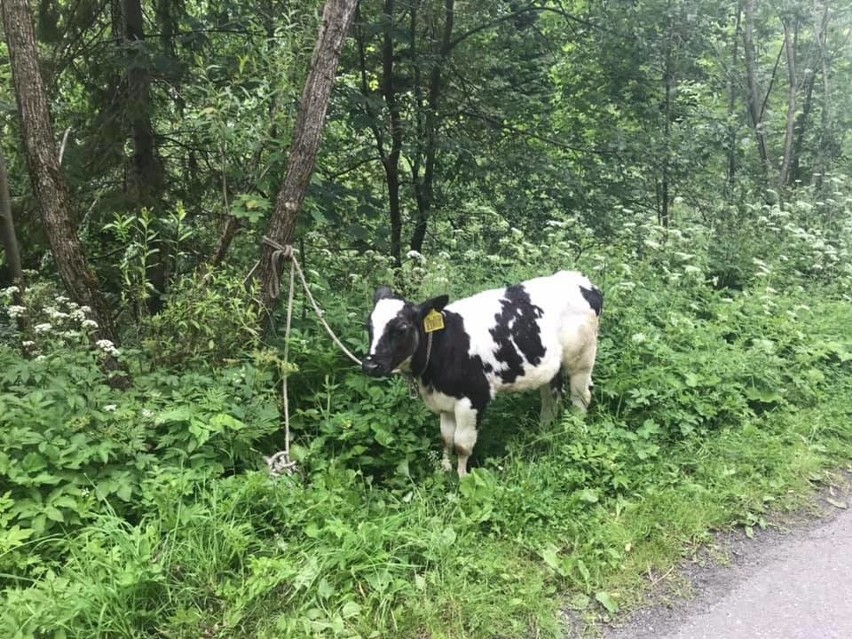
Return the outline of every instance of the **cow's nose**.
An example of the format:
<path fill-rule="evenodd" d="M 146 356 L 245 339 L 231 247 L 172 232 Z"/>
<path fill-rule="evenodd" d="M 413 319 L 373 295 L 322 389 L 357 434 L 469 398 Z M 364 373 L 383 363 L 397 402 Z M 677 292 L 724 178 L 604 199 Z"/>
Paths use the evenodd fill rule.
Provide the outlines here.
<path fill-rule="evenodd" d="M 365 358 L 362 362 L 362 371 L 366 374 L 370 375 L 374 375 L 378 374 L 380 366 L 375 362 L 369 358 Z"/>

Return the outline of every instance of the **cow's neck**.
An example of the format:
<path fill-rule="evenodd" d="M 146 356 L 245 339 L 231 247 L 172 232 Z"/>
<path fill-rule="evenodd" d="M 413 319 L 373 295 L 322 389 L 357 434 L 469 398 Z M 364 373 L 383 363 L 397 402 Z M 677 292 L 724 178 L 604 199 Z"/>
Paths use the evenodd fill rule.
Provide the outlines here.
<path fill-rule="evenodd" d="M 434 332 L 425 333 L 427 332 L 421 329 L 418 336 L 418 346 L 412 358 L 410 369 L 412 376 L 417 379 L 421 379 L 428 369 L 431 361 L 434 345 Z"/>

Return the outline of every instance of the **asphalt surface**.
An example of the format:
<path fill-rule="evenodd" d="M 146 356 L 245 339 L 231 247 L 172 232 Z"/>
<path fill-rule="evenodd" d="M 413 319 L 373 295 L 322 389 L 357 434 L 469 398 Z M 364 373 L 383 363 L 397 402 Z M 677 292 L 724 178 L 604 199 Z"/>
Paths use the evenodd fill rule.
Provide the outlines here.
<path fill-rule="evenodd" d="M 795 523 L 787 527 L 757 534 L 755 539 L 748 539 L 742 534 L 730 535 L 720 542 L 731 561 L 727 565 L 685 566 L 681 570 L 695 597 L 686 600 L 657 592 L 656 602 L 633 613 L 629 618 L 599 629 L 604 639 L 852 639 L 852 501 L 847 489 L 844 493 L 822 501 L 823 516 L 819 519 Z"/>

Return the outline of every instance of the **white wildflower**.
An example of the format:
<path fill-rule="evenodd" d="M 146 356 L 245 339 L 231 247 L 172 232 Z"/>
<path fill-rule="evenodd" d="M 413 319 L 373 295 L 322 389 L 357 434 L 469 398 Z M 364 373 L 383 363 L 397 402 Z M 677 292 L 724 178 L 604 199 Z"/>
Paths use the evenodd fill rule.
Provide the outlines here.
<path fill-rule="evenodd" d="M 639 333 L 633 334 L 631 338 L 634 343 L 642 343 L 646 341 L 647 341 L 647 337 L 644 333 Z"/>
<path fill-rule="evenodd" d="M 45 361 L 47 356 L 39 354 L 41 355 L 37 355 L 34 359 L 34 361 L 38 362 Z"/>
<path fill-rule="evenodd" d="M 22 315 L 26 312 L 26 308 L 24 306 L 16 305 L 10 305 L 7 309 L 8 315 L 13 319 L 18 317 Z"/>
<path fill-rule="evenodd" d="M 142 409 L 141 414 L 144 418 L 149 418 L 153 417 L 154 413 L 152 410 L 145 408 L 147 409 Z"/>
<path fill-rule="evenodd" d="M 104 406 L 103 405 L 103 410 L 107 412 L 112 412 L 116 411 L 117 407 L 117 405 L 113 404 L 109 404 Z"/>
<path fill-rule="evenodd" d="M 47 333 L 52 329 L 52 325 L 49 323 L 41 323 L 34 326 L 34 331 L 35 329 L 36 334 L 43 334 Z"/>
<path fill-rule="evenodd" d="M 34 346 L 35 346 L 35 342 L 31 340 L 26 340 L 22 342 L 22 346 L 25 348 L 30 348 Z"/>
<path fill-rule="evenodd" d="M 5 296 L 11 296 L 15 294 L 20 293 L 20 289 L 16 286 L 15 287 L 14 285 L 2 290 L 2 294 Z"/>
<path fill-rule="evenodd" d="M 96 346 L 108 354 L 115 356 L 119 354 L 118 350 L 110 340 L 102 339 L 96 341 Z"/>
<path fill-rule="evenodd" d="M 87 314 L 91 313 L 91 308 L 88 306 L 84 305 L 79 308 L 80 311 Z"/>
<path fill-rule="evenodd" d="M 89 328 L 96 329 L 98 326 L 97 322 L 93 320 L 89 319 L 84 319 L 81 324 L 82 329 L 83 328 Z"/>
<path fill-rule="evenodd" d="M 415 260 L 421 262 L 425 262 L 425 257 L 419 252 L 414 250 L 410 250 L 406 255 L 407 259 Z"/>

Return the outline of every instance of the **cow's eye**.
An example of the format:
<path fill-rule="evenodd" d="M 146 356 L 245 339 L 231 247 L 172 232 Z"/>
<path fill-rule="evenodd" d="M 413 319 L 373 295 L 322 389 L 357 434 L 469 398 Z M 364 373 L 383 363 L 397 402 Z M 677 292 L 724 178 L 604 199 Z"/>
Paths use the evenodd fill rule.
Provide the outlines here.
<path fill-rule="evenodd" d="M 408 327 L 406 326 L 408 325 L 400 324 L 392 327 L 392 334 L 398 336 L 404 335 L 407 331 Z"/>

